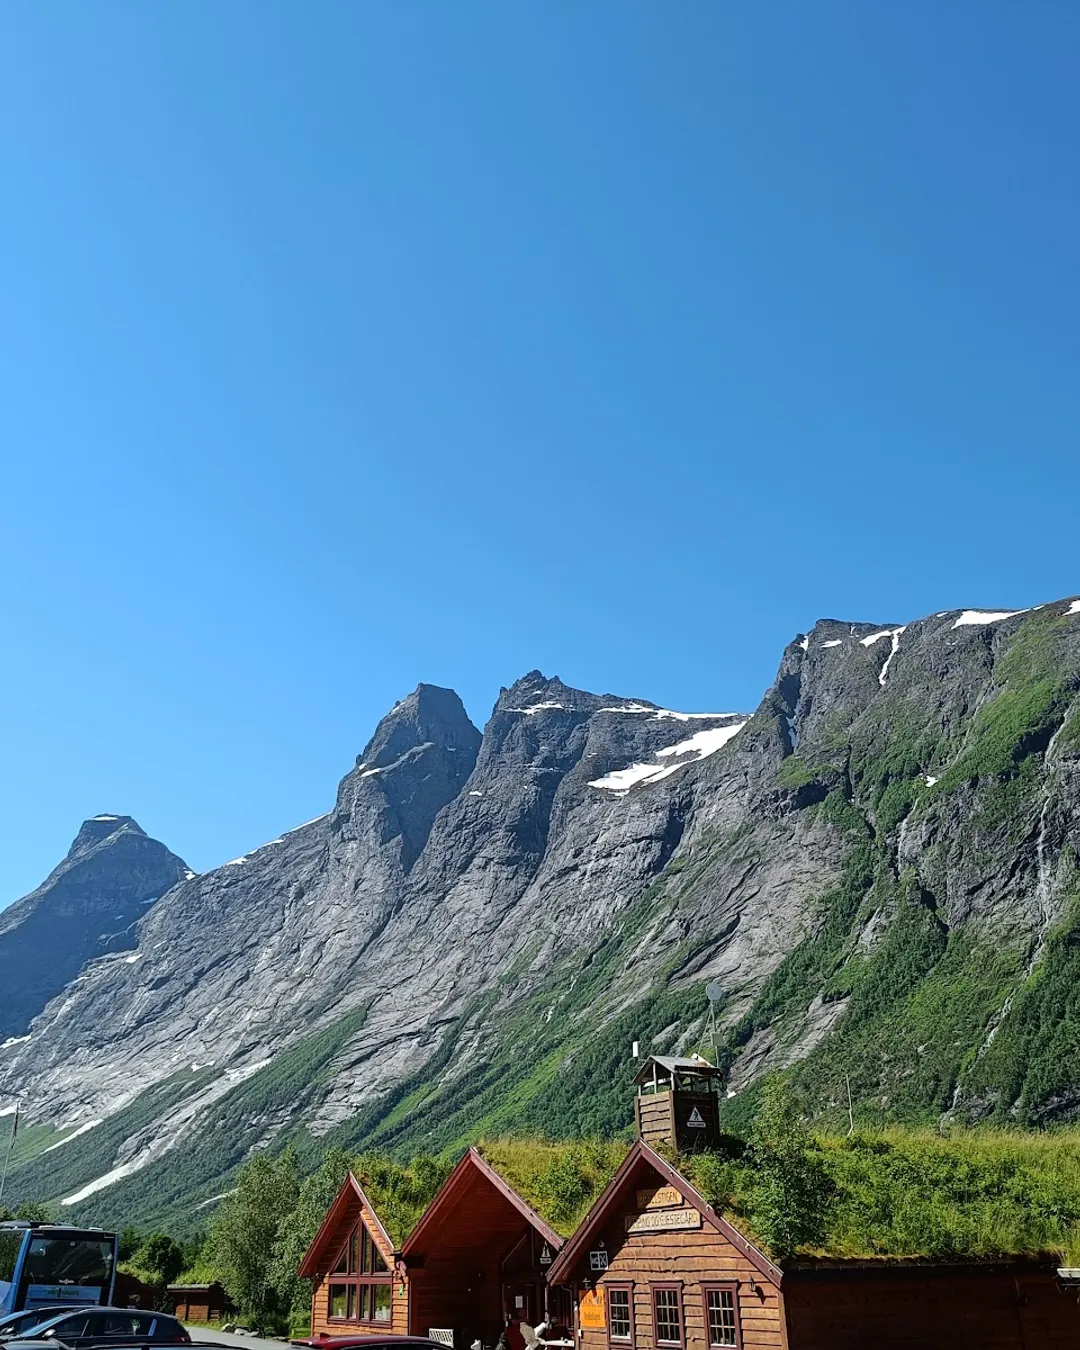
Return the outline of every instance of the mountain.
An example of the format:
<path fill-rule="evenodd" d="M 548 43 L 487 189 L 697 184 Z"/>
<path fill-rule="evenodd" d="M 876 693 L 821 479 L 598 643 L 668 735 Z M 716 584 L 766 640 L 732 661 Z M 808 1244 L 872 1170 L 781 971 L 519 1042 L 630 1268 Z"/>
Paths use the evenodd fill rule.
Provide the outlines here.
<path fill-rule="evenodd" d="M 136 943 L 135 927 L 146 907 L 186 876 L 193 876 L 183 861 L 158 842 L 148 837 L 130 816 L 100 815 L 84 822 L 63 861 L 36 890 L 0 913 L 0 1039 L 22 1037 L 33 1018 L 75 977 L 86 962 L 104 953 L 134 950 Z"/>
<path fill-rule="evenodd" d="M 786 1069 L 822 1118 L 858 1117 L 932 1121 L 947 1117 L 1040 1123 L 1080 1114 L 1080 695 L 1080 601 L 1061 601 L 1026 612 L 950 611 L 905 625 L 821 621 L 786 647 L 776 679 L 753 715 L 676 713 L 643 701 L 581 692 L 533 671 L 501 694 L 481 737 L 452 692 L 423 685 L 385 716 L 327 814 L 214 871 L 177 884 L 139 920 L 130 954 L 96 958 L 34 1021 L 29 1040 L 0 1051 L 0 1093 L 16 1088 L 32 1103 L 8 1181 L 10 1195 L 63 1200 L 74 1217 L 198 1225 L 251 1147 L 291 1140 L 309 1159 L 328 1144 L 436 1151 L 512 1127 L 566 1134 L 619 1131 L 630 1121 L 629 1050 L 692 1050 L 710 1037 L 705 982 L 720 985 L 715 1041 L 730 1074 L 729 1119 L 745 1119 L 764 1072 Z"/>

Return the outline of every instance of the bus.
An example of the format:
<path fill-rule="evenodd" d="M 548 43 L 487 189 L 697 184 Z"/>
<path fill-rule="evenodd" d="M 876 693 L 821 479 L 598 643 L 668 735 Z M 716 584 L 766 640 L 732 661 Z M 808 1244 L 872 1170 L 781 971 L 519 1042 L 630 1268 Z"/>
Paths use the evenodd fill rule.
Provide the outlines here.
<path fill-rule="evenodd" d="M 0 1222 L 0 1313 L 68 1304 L 75 1306 L 108 1305 L 112 1302 L 118 1256 L 118 1235 L 100 1229 L 84 1228 L 22 1220 Z"/>

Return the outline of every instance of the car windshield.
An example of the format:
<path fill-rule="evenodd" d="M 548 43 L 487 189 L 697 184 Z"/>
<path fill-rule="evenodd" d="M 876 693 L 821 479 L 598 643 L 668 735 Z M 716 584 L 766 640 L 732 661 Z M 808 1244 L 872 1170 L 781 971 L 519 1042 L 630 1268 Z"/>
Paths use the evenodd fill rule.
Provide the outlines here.
<path fill-rule="evenodd" d="M 34 1284 L 102 1284 L 110 1279 L 113 1255 L 112 1242 L 69 1238 L 35 1237 L 30 1246 L 24 1266 L 23 1278 Z"/>

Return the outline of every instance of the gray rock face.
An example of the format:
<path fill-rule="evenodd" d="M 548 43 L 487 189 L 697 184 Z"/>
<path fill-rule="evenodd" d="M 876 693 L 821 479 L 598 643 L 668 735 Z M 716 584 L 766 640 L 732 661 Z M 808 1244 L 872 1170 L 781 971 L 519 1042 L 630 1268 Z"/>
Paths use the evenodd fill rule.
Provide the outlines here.
<path fill-rule="evenodd" d="M 29 1042 L 0 1051 L 0 1086 L 27 1092 L 37 1121 L 63 1127 L 106 1122 L 12 1175 L 13 1192 L 72 1200 L 71 1214 L 174 1219 L 221 1190 L 245 1152 L 301 1121 L 314 1139 L 409 1149 L 449 1147 L 483 1129 L 612 1130 L 627 1120 L 626 1059 L 631 1037 L 658 1051 L 699 1047 L 706 1033 L 703 985 L 713 979 L 725 990 L 718 1031 L 737 1104 L 767 1069 L 790 1067 L 827 1113 L 846 1078 L 867 1110 L 931 1119 L 945 1111 L 1037 1113 L 1080 1098 L 1056 1080 L 1031 1109 L 1003 1054 L 1040 1021 L 1025 1011 L 1039 972 L 1062 959 L 1055 938 L 1077 891 L 1080 790 L 1080 604 L 1061 602 L 1024 615 L 945 613 L 904 626 L 823 621 L 787 647 L 776 679 L 754 716 L 677 714 L 640 701 L 582 692 L 533 671 L 501 694 L 481 738 L 452 692 L 422 685 L 384 718 L 326 815 L 208 874 L 182 881 L 139 920 L 131 952 L 99 955 L 34 1021 Z"/>
<path fill-rule="evenodd" d="M 23 1036 L 32 1020 L 78 973 L 87 961 L 107 951 L 132 950 L 136 944 L 135 925 L 150 904 L 190 873 L 182 860 L 144 833 L 130 816 L 103 815 L 84 821 L 65 859 L 36 890 L 0 913 L 0 1039 Z"/>

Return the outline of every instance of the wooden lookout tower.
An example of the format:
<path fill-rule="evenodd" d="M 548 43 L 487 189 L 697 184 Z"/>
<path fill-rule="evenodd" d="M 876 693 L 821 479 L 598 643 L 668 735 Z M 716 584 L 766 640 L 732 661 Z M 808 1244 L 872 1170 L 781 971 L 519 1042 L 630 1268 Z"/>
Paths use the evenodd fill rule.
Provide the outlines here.
<path fill-rule="evenodd" d="M 635 1118 L 638 1137 L 653 1148 L 665 1143 L 683 1153 L 716 1146 L 719 1139 L 719 1107 L 717 1091 L 721 1080 L 720 1071 L 699 1055 L 688 1058 L 654 1055 L 646 1058 L 636 1076 Z"/>

